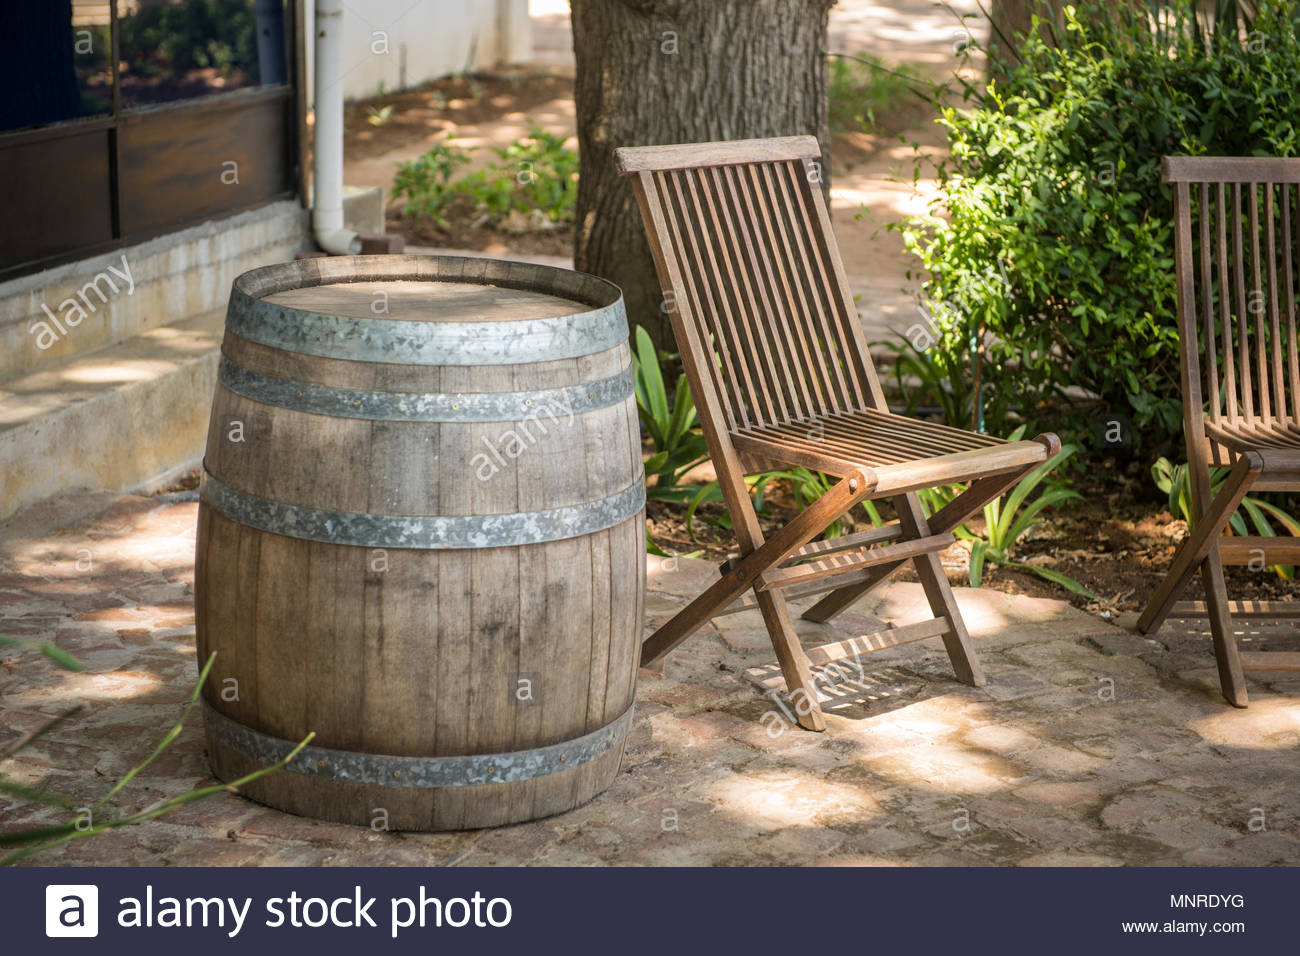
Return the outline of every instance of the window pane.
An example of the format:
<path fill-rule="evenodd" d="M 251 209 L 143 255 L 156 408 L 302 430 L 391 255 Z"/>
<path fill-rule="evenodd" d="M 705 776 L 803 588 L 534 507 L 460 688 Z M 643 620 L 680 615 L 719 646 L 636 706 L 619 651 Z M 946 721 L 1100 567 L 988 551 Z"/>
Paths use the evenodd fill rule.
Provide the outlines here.
<path fill-rule="evenodd" d="M 123 109 L 198 97 L 261 85 L 287 82 L 284 0 L 118 0 L 120 47 L 119 79 Z"/>
<path fill-rule="evenodd" d="M 6 3 L 0 39 L 0 76 L 7 94 L 0 98 L 0 132 L 109 113 L 111 106 L 110 3 L 106 0 L 44 0 L 37 2 L 10 2 Z"/>

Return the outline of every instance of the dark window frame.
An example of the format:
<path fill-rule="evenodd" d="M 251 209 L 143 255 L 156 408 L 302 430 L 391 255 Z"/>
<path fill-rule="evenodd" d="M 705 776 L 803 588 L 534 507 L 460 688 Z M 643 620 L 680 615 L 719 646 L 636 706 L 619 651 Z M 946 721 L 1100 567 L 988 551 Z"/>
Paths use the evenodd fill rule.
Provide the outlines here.
<path fill-rule="evenodd" d="M 285 199 L 302 198 L 304 185 L 302 168 L 305 115 L 302 15 L 299 0 L 286 1 L 284 26 L 286 82 L 279 84 L 255 86 L 198 97 L 123 109 L 121 104 L 118 1 L 110 0 L 112 109 L 108 115 L 80 117 L 0 134 L 0 170 L 6 170 L 5 161 L 15 147 L 85 137 L 87 133 L 104 132 L 107 137 L 108 174 L 103 185 L 107 191 L 111 213 L 111 239 L 91 238 L 55 252 L 12 261 L 0 260 L 0 282 L 139 243 L 205 222 L 223 219 Z M 260 157 L 278 176 L 279 188 L 268 188 L 249 200 L 226 203 L 150 226 L 123 231 L 123 173 L 121 162 L 123 132 L 179 121 L 197 114 L 225 113 L 219 129 L 239 130 L 241 121 L 278 107 L 281 113 L 280 142 L 263 151 Z M 59 188 L 59 170 L 31 169 L 32 182 L 22 181 L 20 187 L 44 194 Z M 20 234 L 32 224 L 12 221 L 6 230 Z M 231 141 L 231 152 L 250 145 Z"/>

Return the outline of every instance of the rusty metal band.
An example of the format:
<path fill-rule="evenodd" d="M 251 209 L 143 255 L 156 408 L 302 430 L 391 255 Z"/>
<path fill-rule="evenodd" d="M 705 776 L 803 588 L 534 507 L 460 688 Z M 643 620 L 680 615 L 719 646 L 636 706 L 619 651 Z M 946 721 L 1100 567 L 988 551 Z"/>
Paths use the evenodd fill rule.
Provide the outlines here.
<path fill-rule="evenodd" d="M 200 500 L 233 521 L 280 535 L 328 543 L 373 548 L 464 549 L 517 546 L 572 538 L 608 529 L 638 514 L 645 505 L 645 486 L 640 476 L 626 488 L 610 496 L 590 502 L 539 511 L 467 516 L 393 516 L 322 510 L 277 502 L 230 488 L 205 470 L 201 477 Z"/>
<path fill-rule="evenodd" d="M 412 422 L 499 422 L 570 419 L 575 415 L 617 404 L 634 394 L 631 367 L 611 377 L 573 386 L 527 391 L 492 393 L 404 393 L 347 389 L 275 378 L 242 367 L 222 356 L 218 375 L 220 383 L 231 391 L 256 402 L 323 416 L 381 421 Z"/>
<path fill-rule="evenodd" d="M 444 366 L 508 365 L 578 358 L 626 343 L 628 332 L 623 300 L 618 286 L 591 276 L 545 266 L 487 260 L 475 263 L 453 257 L 400 256 L 344 259 L 337 264 L 313 265 L 313 261 L 264 267 L 236 278 L 227 313 L 226 331 L 248 341 L 296 353 L 360 362 Z M 278 305 L 263 298 L 282 290 L 348 281 L 381 281 L 401 279 L 493 284 L 572 299 L 576 308 L 585 304 L 591 307 L 565 316 L 520 320 L 455 322 L 415 321 L 337 316 Z M 331 269 L 338 273 L 322 274 L 313 270 Z"/>
<path fill-rule="evenodd" d="M 307 745 L 285 766 L 285 771 L 342 782 L 394 787 L 428 788 L 470 786 L 516 782 L 539 778 L 585 764 L 623 746 L 634 710 L 630 706 L 621 716 L 602 728 L 582 736 L 545 747 L 506 753 L 464 755 L 444 757 L 408 757 L 342 751 Z M 218 712 L 204 698 L 203 703 L 205 725 L 211 737 L 262 766 L 270 766 L 285 760 L 298 743 L 254 730 Z"/>

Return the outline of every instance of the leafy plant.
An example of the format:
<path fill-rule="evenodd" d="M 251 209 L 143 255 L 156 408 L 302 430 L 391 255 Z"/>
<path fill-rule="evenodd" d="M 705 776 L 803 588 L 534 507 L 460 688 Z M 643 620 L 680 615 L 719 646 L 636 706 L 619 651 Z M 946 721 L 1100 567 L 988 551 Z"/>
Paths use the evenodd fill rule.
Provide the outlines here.
<path fill-rule="evenodd" d="M 453 137 L 449 136 L 416 159 L 398 163 L 393 183 L 392 197 L 406 200 L 403 211 L 406 216 L 431 218 L 441 229 L 451 228 L 445 217 L 445 212 L 460 194 L 452 185 L 452 178 L 458 170 L 470 162 L 473 148 L 462 148 L 452 142 Z"/>
<path fill-rule="evenodd" d="M 499 161 L 488 163 L 485 167 L 457 176 L 470 161 L 474 148 L 461 148 L 448 137 L 417 159 L 398 163 L 392 194 L 394 198 L 404 200 L 404 215 L 429 218 L 441 229 L 451 228 L 446 216 L 448 209 L 459 202 L 478 215 L 498 224 L 521 217 L 527 227 L 551 226 L 571 220 L 576 202 L 577 154 L 566 147 L 564 137 L 549 133 L 534 123 L 529 136 L 493 150 Z"/>
<path fill-rule="evenodd" d="M 1019 542 L 1030 530 L 1042 523 L 1041 512 L 1050 507 L 1058 507 L 1083 497 L 1061 481 L 1049 481 L 1049 476 L 1078 450 L 1078 446 L 1066 443 L 1057 454 L 1030 472 L 1006 495 L 984 505 L 985 532 L 981 537 L 964 524 L 955 530 L 956 536 L 971 543 L 969 578 L 972 587 L 981 587 L 986 562 L 1032 573 L 1077 594 L 1096 599 L 1097 595 L 1079 582 L 1053 569 L 1014 560 L 1014 553 Z M 927 514 L 932 514 L 953 500 L 961 490 L 961 486 L 955 485 L 918 492 Z M 1026 427 L 1020 426 L 1008 437 L 1014 441 L 1023 437 Z M 1036 497 L 1029 498 L 1045 481 L 1046 485 Z"/>
<path fill-rule="evenodd" d="M 1262 498 L 1247 495 L 1229 521 L 1228 533 L 1240 536 L 1249 536 L 1251 526 L 1257 535 L 1265 537 L 1277 536 L 1277 532 L 1269 518 L 1273 518 L 1291 535 L 1300 536 L 1300 521 L 1279 506 Z M 1197 517 L 1193 503 L 1189 468 L 1186 464 L 1175 465 L 1163 456 L 1152 465 L 1151 473 L 1157 487 L 1168 496 L 1169 511 L 1174 517 L 1183 519 L 1190 529 L 1194 528 Z M 1216 497 L 1230 473 L 1230 468 L 1210 468 L 1211 495 Z M 1291 580 L 1295 579 L 1295 566 L 1279 565 L 1270 568 L 1283 579 Z"/>
<path fill-rule="evenodd" d="M 8 865 L 47 849 L 160 817 L 183 806 L 222 792 L 234 792 L 238 788 L 286 766 L 315 736 L 311 733 L 280 762 L 253 772 L 229 783 L 201 788 L 157 801 L 135 812 L 114 816 L 106 808 L 107 803 L 164 752 L 181 734 L 186 719 L 198 701 L 215 659 L 215 653 L 207 659 L 192 693 L 175 725 L 167 732 L 148 757 L 132 768 L 98 800 L 89 806 L 76 806 L 72 800 L 42 788 L 30 787 L 0 774 L 0 793 L 63 810 L 75 815 L 64 824 L 0 833 L 0 847 L 18 847 L 0 860 L 0 865 Z M 0 762 L 7 760 L 78 713 L 81 707 L 74 707 L 53 718 L 0 751 Z M 52 644 L 31 645 L 0 634 L 0 643 L 38 651 L 65 669 L 79 671 L 83 666 L 74 658 Z"/>
<path fill-rule="evenodd" d="M 513 176 L 515 187 L 510 196 L 510 205 L 498 214 L 503 214 L 513 208 L 525 211 L 537 210 L 554 222 L 571 221 L 576 201 L 576 187 L 579 165 L 578 154 L 565 146 L 565 137 L 553 134 L 534 124 L 527 138 L 517 140 L 504 147 L 496 147 L 495 151 L 502 162 L 498 169 Z"/>
<path fill-rule="evenodd" d="M 702 434 L 697 430 L 698 420 L 688 380 L 683 372 L 677 377 L 670 400 L 663 374 L 663 361 L 646 330 L 638 325 L 635 332 L 636 346 L 633 355 L 635 392 L 639 418 L 652 444 L 653 452 L 644 464 L 647 475 L 655 478 L 653 485 L 648 484 L 647 494 L 649 498 L 668 501 L 686 501 L 695 495 L 698 487 L 680 483 L 685 475 L 708 458 L 707 446 Z"/>
<path fill-rule="evenodd" d="M 1253 20 L 1209 21 L 1192 0 L 1169 0 L 1155 17 L 1149 5 L 1086 1 L 1062 11 L 1060 21 L 1019 39 L 1018 61 L 986 89 L 961 79 L 964 106 L 943 105 L 940 116 L 951 154 L 939 167 L 940 198 L 929 214 L 895 225 L 922 266 L 925 298 L 943 304 L 935 347 L 953 369 L 968 363 L 972 339 L 984 349 L 976 370 L 987 385 L 979 394 L 991 432 L 1017 421 L 1084 431 L 1096 406 L 1129 412 L 1136 437 L 1154 452 L 1177 441 L 1181 431 L 1175 315 L 1171 189 L 1161 182 L 1160 158 L 1166 154 L 1293 155 L 1300 153 L 1300 43 L 1295 26 L 1300 6 L 1288 0 L 1258 0 Z"/>

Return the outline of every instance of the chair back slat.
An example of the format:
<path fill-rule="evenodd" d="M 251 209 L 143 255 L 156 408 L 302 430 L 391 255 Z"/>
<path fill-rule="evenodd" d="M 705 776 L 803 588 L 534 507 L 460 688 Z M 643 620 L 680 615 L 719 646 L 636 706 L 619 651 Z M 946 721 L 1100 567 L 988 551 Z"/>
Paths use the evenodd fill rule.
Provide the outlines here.
<path fill-rule="evenodd" d="M 682 271 L 686 289 L 671 289 L 674 310 L 702 317 L 699 327 L 702 340 L 708 343 L 720 358 L 722 378 L 714 377 L 713 384 L 727 401 L 729 417 L 735 423 L 748 424 L 751 417 L 758 418 L 762 414 L 743 397 L 756 396 L 755 382 L 761 380 L 756 371 L 752 353 L 739 349 L 737 344 L 743 340 L 734 310 L 729 288 L 720 286 L 717 279 L 726 272 L 727 266 L 716 246 L 708 237 L 704 208 L 694 182 L 656 172 L 653 176 L 659 197 L 664 200 L 665 219 L 672 242 L 670 250 L 675 260 L 688 266 Z"/>
<path fill-rule="evenodd" d="M 730 431 L 820 418 L 884 405 L 830 229 L 820 188 L 814 181 L 821 150 L 811 136 L 785 139 L 685 146 L 628 148 L 617 151 L 621 168 L 637 177 L 640 197 L 661 258 L 660 275 L 674 304 L 673 321 L 690 325 L 688 340 L 711 352 L 695 363 L 711 373 L 691 386 L 711 389 Z"/>
<path fill-rule="evenodd" d="M 779 366 L 785 364 L 785 350 L 777 343 L 765 309 L 756 290 L 760 276 L 748 260 L 749 247 L 738 210 L 726 195 L 722 179 L 723 166 L 704 169 L 686 169 L 675 174 L 698 182 L 700 192 L 705 196 L 712 229 L 709 240 L 721 253 L 728 269 L 712 277 L 733 296 L 740 332 L 734 347 L 747 351 L 753 362 L 755 377 L 755 400 L 760 422 L 787 421 L 801 416 L 797 407 L 793 413 L 785 400 L 784 378 Z"/>
<path fill-rule="evenodd" d="M 1300 422 L 1300 344 L 1297 340 L 1295 291 L 1292 282 L 1284 282 L 1284 324 L 1288 362 L 1288 384 L 1290 395 L 1290 418 Z M 1293 254 L 1291 212 L 1294 194 L 1300 195 L 1288 182 L 1281 185 L 1282 228 L 1283 248 L 1280 266 L 1285 276 L 1288 268 L 1300 277 L 1300 272 Z M 1300 251 L 1300 242 L 1294 247 Z"/>
<path fill-rule="evenodd" d="M 1220 309 L 1221 314 L 1223 359 L 1227 390 L 1227 414 L 1229 421 L 1236 424 L 1240 404 L 1238 395 L 1233 327 L 1231 319 L 1231 305 L 1228 292 L 1230 287 L 1228 275 L 1229 259 L 1227 250 L 1226 211 L 1226 186 L 1220 182 L 1218 186 L 1216 207 Z M 1211 407 L 1211 416 L 1218 419 L 1221 407 L 1216 404 Z M 1206 343 L 1215 343 L 1214 331 L 1210 329 L 1205 338 Z M 1210 219 L 1208 210 L 1202 210 L 1203 219 Z M 1213 300 L 1215 293 L 1210 291 L 1207 296 Z"/>
<path fill-rule="evenodd" d="M 807 418 L 829 404 L 828 394 L 822 381 L 826 366 L 818 364 L 804 320 L 808 312 L 802 284 L 791 272 L 792 261 L 789 243 L 779 218 L 769 215 L 775 205 L 762 177 L 762 170 L 752 165 L 745 167 L 722 167 L 723 173 L 728 179 L 730 195 L 738 205 L 743 204 L 743 218 L 754 232 L 751 249 L 756 257 L 755 271 L 767 280 L 766 296 L 771 303 L 774 322 L 780 323 L 792 348 L 788 357 L 785 374 L 789 376 L 792 403 L 800 410 L 799 417 Z"/>
<path fill-rule="evenodd" d="M 1200 231 L 1200 295 L 1203 315 L 1202 336 L 1211 346 L 1204 351 L 1208 367 L 1206 376 L 1210 408 L 1216 409 L 1221 407 L 1218 349 L 1214 347 L 1217 337 L 1212 279 L 1211 230 L 1209 215 L 1201 215 L 1199 219 Z M 1200 208 L 1207 211 L 1210 207 L 1210 186 L 1202 181 L 1199 185 Z"/>
<path fill-rule="evenodd" d="M 1190 441 L 1200 420 L 1234 429 L 1255 427 L 1294 428 L 1300 421 L 1300 357 L 1297 351 L 1296 284 L 1300 279 L 1300 239 L 1291 232 L 1300 222 L 1295 206 L 1300 199 L 1300 159 L 1246 160 L 1178 157 L 1166 159 L 1166 180 L 1176 183 L 1175 222 L 1179 241 L 1188 245 L 1188 254 L 1178 255 L 1180 307 L 1183 361 L 1204 387 L 1205 409 L 1187 409 Z M 1225 461 L 1221 448 L 1212 448 L 1216 464 Z M 1189 328 L 1195 341 L 1186 341 Z"/>
<path fill-rule="evenodd" d="M 770 218 L 770 210 L 749 182 L 740 178 L 744 169 L 736 166 L 721 166 L 702 171 L 712 178 L 720 194 L 720 207 L 730 211 L 729 219 L 734 229 L 733 237 L 744 261 L 742 270 L 749 314 L 757 318 L 757 337 L 767 342 L 774 357 L 774 384 L 785 415 L 794 419 L 804 419 L 816 414 L 819 405 L 811 400 L 807 378 L 807 369 L 799 350 L 800 344 L 791 326 L 788 304 L 761 225 L 763 221 Z M 762 321 L 766 310 L 769 321 Z"/>
<path fill-rule="evenodd" d="M 1247 304 L 1247 266 L 1244 251 L 1242 219 L 1244 214 L 1242 199 L 1242 183 L 1232 183 L 1233 204 L 1230 222 L 1232 228 L 1233 260 L 1230 266 L 1230 272 L 1233 276 L 1236 299 L 1236 313 L 1225 313 L 1225 317 L 1234 322 L 1237 332 L 1237 365 L 1240 377 L 1239 390 L 1243 416 L 1249 421 L 1256 420 L 1253 381 L 1252 361 L 1249 338 L 1250 322 Z"/>
<path fill-rule="evenodd" d="M 1278 294 L 1278 222 L 1277 209 L 1274 205 L 1274 185 L 1270 182 L 1264 185 L 1264 202 L 1265 216 L 1269 218 L 1265 225 L 1264 238 L 1268 244 L 1269 284 L 1269 341 L 1274 343 L 1273 349 L 1268 349 L 1269 367 L 1269 380 L 1272 386 L 1273 407 L 1279 419 L 1287 419 L 1291 411 L 1287 401 L 1286 373 L 1283 369 L 1282 356 L 1287 353 L 1282 332 L 1281 298 Z"/>
<path fill-rule="evenodd" d="M 851 345 L 855 340 L 854 332 L 860 332 L 855 310 L 845 309 L 836 294 L 837 282 L 843 271 L 836 252 L 825 248 L 826 238 L 823 231 L 828 225 L 821 222 L 817 213 L 823 209 L 803 200 L 805 193 L 815 192 L 816 203 L 821 204 L 821 190 L 811 190 L 808 181 L 809 170 L 802 164 L 773 171 L 783 198 L 791 212 L 790 227 L 799 245 L 801 259 L 808 264 L 814 292 L 814 309 L 810 317 L 813 321 L 814 347 L 830 367 L 837 390 L 835 400 L 839 410 L 869 407 L 869 384 L 853 359 L 861 357 L 847 352 L 837 353 L 834 348 L 836 342 Z"/>

